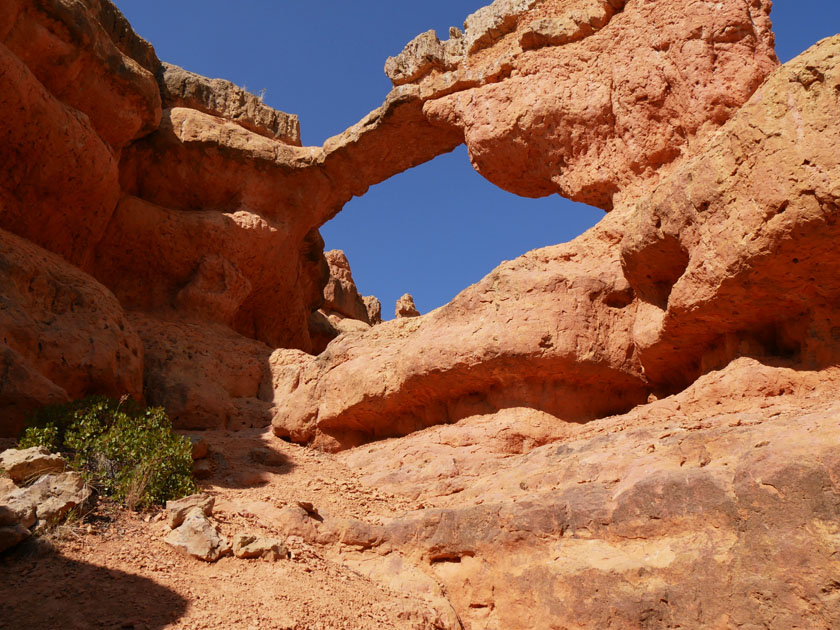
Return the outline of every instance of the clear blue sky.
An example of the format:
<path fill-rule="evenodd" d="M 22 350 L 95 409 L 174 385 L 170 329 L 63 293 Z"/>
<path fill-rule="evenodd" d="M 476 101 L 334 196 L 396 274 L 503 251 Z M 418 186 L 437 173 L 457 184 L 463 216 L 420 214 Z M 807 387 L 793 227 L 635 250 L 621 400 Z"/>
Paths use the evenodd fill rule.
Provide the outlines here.
<path fill-rule="evenodd" d="M 323 1 L 259 0 L 115 0 L 139 34 L 153 43 L 160 58 L 209 77 L 222 77 L 257 93 L 264 89 L 266 104 L 300 116 L 303 144 L 317 145 L 353 124 L 380 105 L 391 86 L 382 69 L 387 56 L 396 54 L 418 33 L 433 28 L 444 38 L 450 25 L 461 26 L 465 17 L 491 0 L 426 0 L 422 2 L 395 2 L 391 0 Z M 498 189 L 472 170 L 464 147 L 371 188 L 364 197 L 354 199 L 321 230 L 328 248 L 345 250 L 360 292 L 380 297 L 386 318 L 392 317 L 395 300 L 405 292 L 412 293 L 421 313 L 436 308 L 492 270 L 500 262 L 536 248 L 569 240 L 597 222 L 604 212 L 554 196 L 538 200 L 520 198 Z M 776 0 L 773 15 L 779 59 L 787 61 L 820 39 L 840 32 L 840 0 Z"/>

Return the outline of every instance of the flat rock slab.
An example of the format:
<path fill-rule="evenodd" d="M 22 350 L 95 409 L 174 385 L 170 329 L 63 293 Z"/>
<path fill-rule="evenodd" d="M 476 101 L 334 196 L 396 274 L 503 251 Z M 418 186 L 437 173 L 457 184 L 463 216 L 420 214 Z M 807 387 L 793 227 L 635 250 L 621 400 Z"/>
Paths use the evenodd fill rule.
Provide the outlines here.
<path fill-rule="evenodd" d="M 46 474 L 63 472 L 66 468 L 66 463 L 59 455 L 53 454 L 45 447 L 34 447 L 26 449 L 9 449 L 0 454 L 0 468 L 4 469 L 15 484 L 26 483 Z"/>

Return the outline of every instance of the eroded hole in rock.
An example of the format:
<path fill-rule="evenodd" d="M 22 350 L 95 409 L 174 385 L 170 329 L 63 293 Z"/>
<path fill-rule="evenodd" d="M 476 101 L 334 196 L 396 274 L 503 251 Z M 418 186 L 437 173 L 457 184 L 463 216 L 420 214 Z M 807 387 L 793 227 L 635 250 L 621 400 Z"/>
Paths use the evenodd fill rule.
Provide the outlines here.
<path fill-rule="evenodd" d="M 686 270 L 689 262 L 689 254 L 679 241 L 678 237 L 671 235 L 665 235 L 662 239 L 646 248 L 643 256 L 638 256 L 634 259 L 637 263 L 643 259 L 643 268 L 637 269 L 631 274 L 635 290 L 641 299 L 665 310 L 673 287 Z"/>

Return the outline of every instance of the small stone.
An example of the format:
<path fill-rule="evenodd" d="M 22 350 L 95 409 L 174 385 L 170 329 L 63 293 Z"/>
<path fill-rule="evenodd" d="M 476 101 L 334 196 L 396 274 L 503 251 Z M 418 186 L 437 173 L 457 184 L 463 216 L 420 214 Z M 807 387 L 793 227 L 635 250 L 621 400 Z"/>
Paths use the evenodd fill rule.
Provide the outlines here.
<path fill-rule="evenodd" d="M 233 542 L 233 552 L 236 557 L 242 559 L 261 558 L 276 561 L 288 557 L 288 551 L 284 543 L 277 539 L 259 537 L 251 533 L 240 533 L 235 536 Z"/>
<path fill-rule="evenodd" d="M 257 447 L 249 451 L 249 457 L 253 462 L 267 466 L 274 467 L 282 467 L 287 463 L 287 459 L 284 455 L 273 450 L 267 447 Z"/>
<path fill-rule="evenodd" d="M 199 479 L 206 479 L 213 475 L 213 465 L 211 459 L 200 459 L 193 462 L 192 471 L 194 478 Z"/>
<path fill-rule="evenodd" d="M 167 501 L 166 508 L 168 515 L 168 523 L 170 528 L 174 529 L 178 527 L 183 523 L 190 512 L 194 509 L 198 509 L 207 517 L 212 516 L 215 501 L 214 497 L 204 494 L 195 494 L 173 501 Z"/>
<path fill-rule="evenodd" d="M 196 435 L 187 435 L 187 436 L 191 443 L 192 447 L 192 460 L 200 460 L 206 458 L 209 453 L 209 445 L 204 437 Z"/>
<path fill-rule="evenodd" d="M 32 481 L 46 474 L 63 472 L 66 468 L 66 463 L 59 455 L 53 454 L 45 447 L 32 447 L 27 449 L 9 449 L 0 454 L 0 468 L 4 469 L 12 480 L 18 485 Z"/>

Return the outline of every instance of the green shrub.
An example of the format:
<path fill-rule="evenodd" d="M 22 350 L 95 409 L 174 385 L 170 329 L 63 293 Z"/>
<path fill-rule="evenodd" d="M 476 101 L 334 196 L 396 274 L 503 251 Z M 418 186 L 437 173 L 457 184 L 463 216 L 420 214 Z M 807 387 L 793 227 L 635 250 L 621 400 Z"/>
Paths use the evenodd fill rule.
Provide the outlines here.
<path fill-rule="evenodd" d="M 100 395 L 65 404 L 46 407 L 34 414 L 19 441 L 19 447 L 43 446 L 66 455 L 71 467 L 79 471 L 88 482 L 102 493 L 132 508 L 164 503 L 193 493 L 196 489 L 191 473 L 191 444 L 188 438 L 174 434 L 170 420 L 162 408 L 143 408 L 127 398 L 115 400 Z"/>

